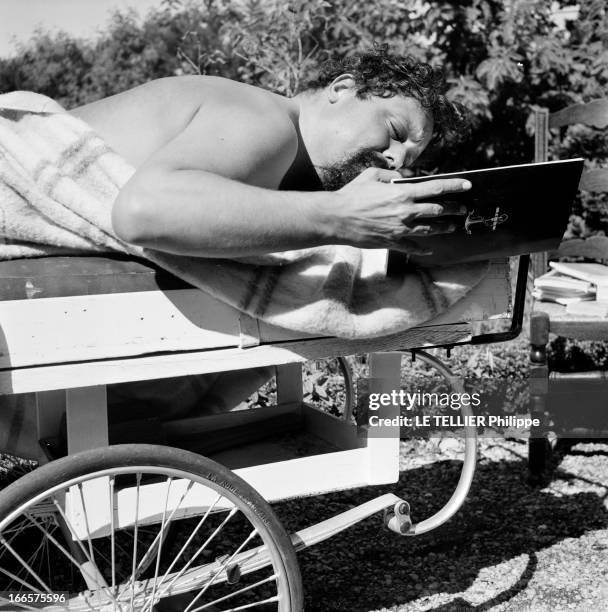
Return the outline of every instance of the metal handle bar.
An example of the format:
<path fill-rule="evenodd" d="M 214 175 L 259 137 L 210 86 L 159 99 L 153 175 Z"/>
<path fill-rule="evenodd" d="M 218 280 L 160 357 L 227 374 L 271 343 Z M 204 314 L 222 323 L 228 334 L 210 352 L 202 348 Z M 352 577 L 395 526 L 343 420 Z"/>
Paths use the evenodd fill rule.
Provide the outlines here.
<path fill-rule="evenodd" d="M 420 535 L 438 527 L 449 520 L 460 508 L 466 499 L 472 483 L 475 472 L 477 456 L 477 428 L 472 425 L 465 425 L 465 447 L 462 470 L 456 488 L 447 503 L 436 513 L 427 519 L 413 524 L 405 535 Z M 453 374 L 451 370 L 439 359 L 421 350 L 415 350 L 415 357 L 433 366 L 450 382 L 455 391 L 464 393 L 464 386 Z M 470 406 L 461 405 L 460 411 L 465 423 L 469 423 L 473 414 Z"/>

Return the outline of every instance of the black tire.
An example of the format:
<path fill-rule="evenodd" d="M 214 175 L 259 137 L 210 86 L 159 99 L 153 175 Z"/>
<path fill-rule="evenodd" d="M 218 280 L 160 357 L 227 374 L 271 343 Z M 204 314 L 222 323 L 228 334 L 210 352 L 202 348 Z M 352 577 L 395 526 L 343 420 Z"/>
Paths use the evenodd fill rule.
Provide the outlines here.
<path fill-rule="evenodd" d="M 127 444 L 94 449 L 66 457 L 45 465 L 24 476 L 0 492 L 0 539 L 6 528 L 15 524 L 19 516 L 18 509 L 22 508 L 25 516 L 29 509 L 36 508 L 32 500 L 67 482 L 109 470 L 121 470 L 119 478 L 123 478 L 127 469 L 145 467 L 166 470 L 170 481 L 180 477 L 171 474 L 179 472 L 190 475 L 194 481 L 222 494 L 222 499 L 228 500 L 242 513 L 262 539 L 266 549 L 276 557 L 270 559 L 274 571 L 284 582 L 276 578 L 277 590 L 283 593 L 277 606 L 280 612 L 300 612 L 303 608 L 302 584 L 295 551 L 289 537 L 268 503 L 249 484 L 225 467 L 207 458 L 179 449 L 156 445 Z M 60 590 L 73 592 L 70 583 Z M 173 609 L 160 606 L 154 609 Z"/>

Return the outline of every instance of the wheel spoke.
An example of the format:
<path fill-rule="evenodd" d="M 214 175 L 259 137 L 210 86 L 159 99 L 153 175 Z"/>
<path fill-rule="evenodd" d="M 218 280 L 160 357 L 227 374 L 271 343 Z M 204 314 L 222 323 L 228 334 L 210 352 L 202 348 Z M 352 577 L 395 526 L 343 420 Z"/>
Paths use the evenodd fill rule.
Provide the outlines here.
<path fill-rule="evenodd" d="M 15 539 L 19 536 L 24 534 L 28 528 L 25 521 L 20 521 L 15 527 L 8 529 L 4 530 L 2 535 L 4 536 L 9 544 L 12 544 Z M 4 555 L 3 550 L 0 554 L 0 559 L 2 559 Z M 4 589 L 5 590 L 10 590 L 10 584 Z M 10 534 L 11 538 L 6 538 L 7 534 Z"/>
<path fill-rule="evenodd" d="M 166 578 L 177 563 L 179 559 L 205 523 L 208 517 L 223 497 L 220 493 L 212 504 L 207 510 L 187 540 L 177 554 L 169 566 L 162 578 L 159 587 L 160 588 Z M 166 588 L 163 594 L 167 592 L 178 578 L 188 569 L 189 564 L 181 570 Z M 195 559 L 191 559 L 192 562 Z"/>
<path fill-rule="evenodd" d="M 42 526 L 30 515 L 26 513 L 26 517 L 32 522 L 32 524 L 39 528 L 50 542 L 54 544 L 59 551 L 70 561 L 72 565 L 78 568 L 82 571 L 86 571 L 82 566 L 68 550 L 57 541 L 57 539 Z M 50 570 L 50 563 L 49 568 Z"/>
<path fill-rule="evenodd" d="M 115 531 L 114 500 L 115 477 L 113 475 L 109 481 L 109 496 L 110 518 L 110 525 L 111 533 L 110 537 L 111 575 L 111 589 L 114 594 L 116 590 L 116 578 Z M 116 607 L 117 603 L 115 599 L 113 609 L 116 612 Z"/>
<path fill-rule="evenodd" d="M 19 593 L 65 591 L 72 594 L 67 602 L 46 603 L 47 609 L 101 612 L 152 612 L 166 604 L 184 612 L 235 612 L 260 609 L 288 612 L 301 605 L 299 579 L 293 546 L 267 503 L 236 475 L 216 463 L 186 451 L 138 445 L 119 445 L 102 449 L 95 449 L 50 463 L 23 477 L 22 487 L 0 492 L 7 513 L 0 516 L 0 592 L 9 585 Z M 22 602 L 12 605 L 0 596 L 0 609 L 36 610 L 37 602 Z M 13 508 L 9 499 L 20 500 Z"/>
<path fill-rule="evenodd" d="M 90 531 L 88 516 L 83 492 L 83 488 L 82 483 L 78 483 L 78 491 L 80 499 L 82 506 L 83 514 L 85 525 L 90 558 L 94 564 L 94 554 Z"/>
<path fill-rule="evenodd" d="M 139 507 L 141 483 L 142 475 L 139 471 L 136 476 L 136 489 L 137 487 L 136 496 L 135 516 L 134 531 L 133 554 L 131 582 L 131 597 L 130 604 L 132 610 L 133 604 L 135 593 L 135 578 L 137 554 L 137 545 L 138 525 Z"/>
<path fill-rule="evenodd" d="M 199 612 L 209 607 L 214 606 L 231 598 L 242 594 L 255 588 L 263 584 L 265 584 L 273 580 L 276 580 L 277 576 L 278 575 L 274 574 L 251 585 L 244 587 L 225 596 L 219 598 L 207 603 L 200 607 L 195 608 L 192 612 Z M 215 610 L 212 612 L 216 612 Z"/>
<path fill-rule="evenodd" d="M 89 550 L 90 560 L 93 566 L 98 570 L 95 561 L 94 553 L 87 511 L 83 491 L 83 487 L 82 483 L 78 483 L 78 489 L 79 495 L 82 506 L 88 544 Z M 107 585 L 100 571 L 99 574 L 99 582 L 107 588 Z M 100 599 L 100 589 L 97 589 L 97 601 L 99 606 L 101 606 Z"/>
<path fill-rule="evenodd" d="M 30 591 L 36 592 L 39 591 L 39 587 L 34 586 L 8 570 L 4 569 L 5 568 L 0 567 L 0 573 L 1 573 L 9 578 L 14 582 L 16 582 L 24 586 Z"/>
<path fill-rule="evenodd" d="M 155 599 L 157 584 L 157 580 L 159 571 L 165 525 L 168 504 L 172 480 L 170 477 L 167 481 L 167 488 L 165 496 L 165 500 L 159 535 L 160 538 L 156 555 L 156 562 L 152 592 L 152 593 L 147 605 L 144 605 L 144 611 L 147 610 L 148 606 L 152 609 Z"/>
<path fill-rule="evenodd" d="M 99 598 L 99 591 L 105 591 L 110 598 L 115 601 L 114 595 L 105 583 L 105 579 L 103 586 L 100 582 L 103 578 L 102 573 L 89 556 L 81 540 L 75 532 L 63 509 L 55 496 L 53 502 L 70 533 L 73 540 L 79 547 L 90 566 L 84 566 L 75 559 L 75 565 L 86 579 L 87 576 L 95 582 Z"/>
<path fill-rule="evenodd" d="M 21 520 L 19 529 L 11 530 L 11 532 L 13 535 L 11 539 L 7 540 L 11 545 L 17 536 L 22 534 L 27 531 L 24 527 L 25 522 Z M 37 552 L 40 547 L 40 545 L 30 556 L 27 561 L 29 565 L 35 557 Z M 27 570 L 23 567 L 21 567 L 19 572 L 17 575 L 19 576 L 27 575 Z M 7 587 L 3 590 L 11 590 L 12 585 L 12 581 L 5 586 Z"/>
<path fill-rule="evenodd" d="M 145 555 L 139 563 L 137 569 L 138 576 L 141 571 L 141 569 L 150 558 L 155 553 L 157 545 L 160 539 L 162 543 L 161 531 L 156 536 Z M 167 519 L 166 524 L 169 525 L 175 515 L 189 492 L 193 488 L 194 482 L 190 481 L 175 507 Z"/>
<path fill-rule="evenodd" d="M 190 612 L 194 603 L 202 596 L 215 581 L 222 571 L 226 570 L 233 559 L 252 539 L 258 535 L 257 529 L 253 529 L 241 544 L 223 564 L 221 564 L 219 568 L 203 588 L 191 602 L 184 612 Z"/>
<path fill-rule="evenodd" d="M 39 554 L 38 556 L 39 551 L 43 551 L 45 547 L 45 540 L 43 540 L 37 547 L 27 559 L 27 564 L 33 568 L 34 562 L 39 559 Z M 34 573 L 39 576 L 40 570 L 39 563 L 38 567 L 38 571 Z M 50 582 L 48 575 L 47 577 L 47 581 Z"/>
<path fill-rule="evenodd" d="M 279 600 L 278 596 L 274 596 L 258 602 L 255 602 L 226 610 L 222 611 L 216 611 L 219 612 L 237 612 L 259 606 L 260 605 L 265 605 L 271 603 L 278 602 Z"/>
<path fill-rule="evenodd" d="M 2 536 L 0 534 L 0 544 L 4 545 L 9 552 L 21 563 L 22 567 L 26 569 L 29 574 L 41 585 L 45 592 L 51 593 L 51 590 L 33 570 Z"/>
<path fill-rule="evenodd" d="M 201 555 L 208 545 L 231 519 L 236 514 L 238 510 L 234 508 L 208 538 L 174 578 L 165 591 L 169 590 L 175 581 L 185 573 L 195 560 Z"/>

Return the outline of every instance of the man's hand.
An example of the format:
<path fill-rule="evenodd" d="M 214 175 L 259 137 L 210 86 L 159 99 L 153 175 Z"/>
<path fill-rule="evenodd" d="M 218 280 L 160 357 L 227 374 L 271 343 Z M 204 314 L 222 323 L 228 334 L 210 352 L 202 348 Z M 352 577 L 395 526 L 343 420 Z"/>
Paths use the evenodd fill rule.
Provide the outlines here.
<path fill-rule="evenodd" d="M 384 169 L 368 168 L 336 193 L 341 196 L 340 208 L 334 212 L 339 220 L 338 236 L 341 242 L 364 248 L 392 248 L 420 255 L 429 254 L 428 249 L 417 243 L 416 237 L 453 232 L 457 227 L 445 216 L 466 215 L 466 207 L 448 203 L 431 203 L 425 200 L 445 194 L 467 191 L 471 186 L 470 182 L 459 179 L 440 179 L 408 184 L 391 184 L 393 178 L 402 178 L 399 172 Z"/>

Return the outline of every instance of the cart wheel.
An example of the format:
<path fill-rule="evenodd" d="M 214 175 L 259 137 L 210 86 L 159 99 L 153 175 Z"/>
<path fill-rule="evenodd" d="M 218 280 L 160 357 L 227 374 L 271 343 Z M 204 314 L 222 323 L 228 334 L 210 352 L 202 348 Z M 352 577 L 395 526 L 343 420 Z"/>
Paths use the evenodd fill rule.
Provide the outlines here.
<path fill-rule="evenodd" d="M 228 469 L 208 459 L 186 451 L 162 446 L 127 444 L 86 451 L 51 462 L 16 481 L 0 494 L 0 609 L 41 610 L 97 610 L 175 612 L 246 610 L 297 612 L 303 609 L 301 579 L 292 542 L 268 504 L 252 487 Z M 29 604 L 37 593 L 46 594 L 45 599 Z M 20 597 L 20 606 L 3 607 Z"/>

